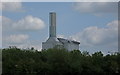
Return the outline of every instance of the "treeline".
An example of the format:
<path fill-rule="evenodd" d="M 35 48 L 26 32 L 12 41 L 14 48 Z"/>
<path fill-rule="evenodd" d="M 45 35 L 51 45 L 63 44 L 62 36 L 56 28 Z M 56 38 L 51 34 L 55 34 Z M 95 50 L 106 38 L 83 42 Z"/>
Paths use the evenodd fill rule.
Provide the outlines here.
<path fill-rule="evenodd" d="M 78 50 L 68 51 L 64 49 L 57 49 L 57 48 L 40 51 L 35 50 L 34 48 L 28 49 L 21 49 L 14 47 L 16 48 L 6 48 L 2 50 L 2 75 L 114 75 L 118 74 L 119 75 L 120 71 L 120 54 L 109 54 L 104 56 L 102 53 L 103 52 L 95 52 L 95 53 L 90 55 L 88 52 L 82 52 Z"/>

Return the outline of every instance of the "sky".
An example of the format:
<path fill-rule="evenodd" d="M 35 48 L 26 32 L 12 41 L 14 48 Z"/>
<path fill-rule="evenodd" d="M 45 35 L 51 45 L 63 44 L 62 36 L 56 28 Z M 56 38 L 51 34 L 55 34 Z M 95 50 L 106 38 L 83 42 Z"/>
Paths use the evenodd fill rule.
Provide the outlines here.
<path fill-rule="evenodd" d="M 16 46 L 20 48 L 29 48 L 33 47 L 36 49 L 41 50 L 42 46 L 42 44 L 41 43 L 46 41 L 48 39 L 49 35 L 49 13 L 52 12 L 56 12 L 57 20 L 57 37 L 65 38 L 68 39 L 75 40 L 80 42 L 80 50 L 83 51 L 87 51 L 91 53 L 98 52 L 96 51 L 101 51 L 104 53 L 113 52 L 117 52 L 118 50 L 118 3 L 116 2 L 3 2 L 2 5 L 2 15 L 0 16 L 2 19 L 2 47 L 5 48 L 11 46 Z"/>

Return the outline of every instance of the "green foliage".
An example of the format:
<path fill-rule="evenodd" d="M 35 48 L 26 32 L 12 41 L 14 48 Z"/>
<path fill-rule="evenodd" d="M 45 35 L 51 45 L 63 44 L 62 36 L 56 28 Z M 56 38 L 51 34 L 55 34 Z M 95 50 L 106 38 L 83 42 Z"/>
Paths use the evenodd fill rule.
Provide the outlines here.
<path fill-rule="evenodd" d="M 120 54 L 109 55 L 103 56 L 102 52 L 95 52 L 94 54 L 90 55 L 89 52 L 83 51 L 85 52 L 82 52 L 79 50 L 68 51 L 64 49 L 55 48 L 46 50 L 38 51 L 33 48 L 29 49 L 20 49 L 15 47 L 11 47 L 2 50 L 2 65 L 3 75 L 25 75 L 23 74 L 32 75 L 68 75 L 87 75 L 85 74 L 94 75 L 112 75 L 119 74 L 120 72 Z"/>

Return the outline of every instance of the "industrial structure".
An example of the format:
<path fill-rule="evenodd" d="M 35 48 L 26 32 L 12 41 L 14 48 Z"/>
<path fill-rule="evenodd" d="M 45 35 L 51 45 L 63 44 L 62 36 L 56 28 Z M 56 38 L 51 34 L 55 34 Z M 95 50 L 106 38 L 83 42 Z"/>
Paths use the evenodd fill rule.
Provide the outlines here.
<path fill-rule="evenodd" d="M 42 49 L 45 50 L 47 49 L 56 47 L 63 48 L 67 49 L 68 51 L 75 50 L 79 50 L 79 45 L 80 43 L 76 41 L 66 39 L 62 38 L 57 38 L 56 35 L 56 13 L 55 12 L 51 12 L 49 15 L 49 25 L 50 23 L 49 30 L 49 37 L 47 41 L 46 42 L 42 42 Z"/>

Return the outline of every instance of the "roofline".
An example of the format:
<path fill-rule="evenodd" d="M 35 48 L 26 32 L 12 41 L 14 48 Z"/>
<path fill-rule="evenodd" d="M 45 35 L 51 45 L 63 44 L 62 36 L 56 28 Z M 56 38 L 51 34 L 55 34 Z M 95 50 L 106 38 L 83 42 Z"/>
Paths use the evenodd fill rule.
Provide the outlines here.
<path fill-rule="evenodd" d="M 61 39 L 73 42 L 74 43 L 80 44 L 80 42 L 72 40 L 65 39 L 63 38 L 57 38 L 58 40 Z"/>

